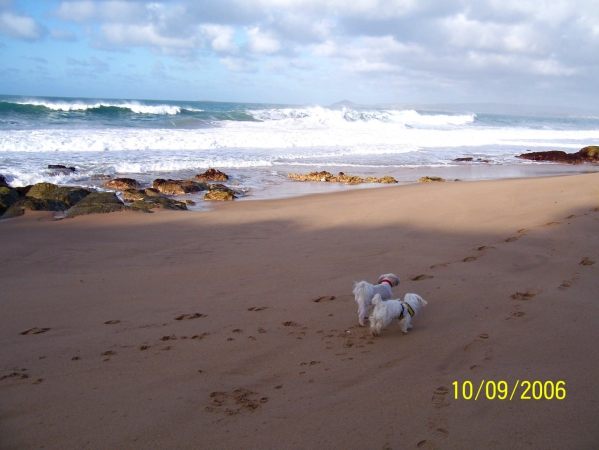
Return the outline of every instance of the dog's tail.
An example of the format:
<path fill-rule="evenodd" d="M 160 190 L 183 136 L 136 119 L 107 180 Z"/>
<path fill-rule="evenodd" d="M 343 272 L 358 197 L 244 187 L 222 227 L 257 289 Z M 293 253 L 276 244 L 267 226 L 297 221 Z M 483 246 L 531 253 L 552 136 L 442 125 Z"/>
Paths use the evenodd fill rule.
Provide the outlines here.
<path fill-rule="evenodd" d="M 404 298 L 404 302 L 406 303 L 413 302 L 414 304 L 418 303 L 423 306 L 427 305 L 428 302 L 421 297 L 420 295 L 412 293 L 407 293 Z"/>
<path fill-rule="evenodd" d="M 373 286 L 369 283 L 365 281 L 362 281 L 355 283 L 353 293 L 357 302 L 361 299 L 368 299 L 372 298 L 374 294 L 374 290 Z"/>
<path fill-rule="evenodd" d="M 383 301 L 381 296 L 379 295 L 381 294 L 377 294 L 373 297 L 372 302 L 375 307 L 380 306 Z"/>

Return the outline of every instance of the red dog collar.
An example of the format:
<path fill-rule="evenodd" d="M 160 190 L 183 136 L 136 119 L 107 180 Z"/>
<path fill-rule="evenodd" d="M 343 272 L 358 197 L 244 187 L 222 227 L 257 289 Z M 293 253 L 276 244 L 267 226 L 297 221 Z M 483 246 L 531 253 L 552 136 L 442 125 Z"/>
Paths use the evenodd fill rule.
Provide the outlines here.
<path fill-rule="evenodd" d="M 381 283 L 382 284 L 384 282 L 388 283 L 390 287 L 393 287 L 393 283 L 391 281 L 386 278 L 382 280 Z"/>

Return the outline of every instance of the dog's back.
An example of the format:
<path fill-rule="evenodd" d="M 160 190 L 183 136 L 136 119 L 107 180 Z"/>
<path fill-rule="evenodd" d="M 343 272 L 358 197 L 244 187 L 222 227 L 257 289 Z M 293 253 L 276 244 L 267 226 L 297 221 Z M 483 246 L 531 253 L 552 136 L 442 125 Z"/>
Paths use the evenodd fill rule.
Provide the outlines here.
<path fill-rule="evenodd" d="M 372 297 L 374 295 L 374 291 L 373 286 L 369 283 L 365 281 L 362 281 L 355 283 L 353 291 L 355 298 L 356 302 L 360 303 L 360 301 L 369 301 Z"/>

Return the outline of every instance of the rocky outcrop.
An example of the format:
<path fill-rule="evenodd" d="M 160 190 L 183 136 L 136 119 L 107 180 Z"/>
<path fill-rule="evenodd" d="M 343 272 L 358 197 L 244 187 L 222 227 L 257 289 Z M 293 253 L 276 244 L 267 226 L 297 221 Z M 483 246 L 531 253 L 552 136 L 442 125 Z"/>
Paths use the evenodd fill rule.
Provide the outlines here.
<path fill-rule="evenodd" d="M 51 164 L 47 166 L 48 169 L 61 170 L 72 172 L 76 172 L 76 168 L 71 166 L 71 167 L 64 166 L 64 165 L 55 164 Z"/>
<path fill-rule="evenodd" d="M 55 184 L 43 182 L 42 183 L 38 183 L 32 186 L 27 193 L 26 196 L 41 199 L 47 198 L 45 196 L 59 187 Z"/>
<path fill-rule="evenodd" d="M 150 212 L 151 209 L 161 208 L 165 209 L 176 210 L 187 210 L 187 207 L 185 203 L 174 200 L 164 197 L 145 197 L 142 199 L 138 200 L 130 204 L 129 208 L 133 210 L 144 211 Z"/>
<path fill-rule="evenodd" d="M 422 177 L 417 181 L 420 182 L 445 182 L 446 180 L 442 178 L 438 177 L 424 176 L 426 177 Z"/>
<path fill-rule="evenodd" d="M 140 183 L 137 180 L 129 178 L 116 178 L 102 184 L 102 186 L 110 189 L 121 190 L 132 189 L 136 189 L 141 187 Z"/>
<path fill-rule="evenodd" d="M 222 172 L 216 169 L 210 168 L 201 174 L 197 174 L 195 177 L 195 180 L 200 181 L 204 181 L 223 182 L 228 180 L 229 176 Z"/>
<path fill-rule="evenodd" d="M 567 153 L 559 150 L 536 152 L 530 152 L 516 156 L 521 159 L 525 159 L 535 161 L 544 161 L 571 164 L 582 164 L 587 162 L 594 163 L 599 163 L 599 146 L 588 146 L 575 153 Z"/>
<path fill-rule="evenodd" d="M 14 189 L 11 189 L 7 184 L 4 186 L 0 186 L 0 215 L 4 214 L 12 205 L 19 201 L 21 197 L 19 195 Z"/>
<path fill-rule="evenodd" d="M 160 193 L 157 189 L 151 188 L 144 189 L 127 189 L 122 192 L 124 202 L 133 202 L 144 199 L 147 197 L 163 197 L 164 195 Z"/>
<path fill-rule="evenodd" d="M 106 213 L 126 210 L 129 208 L 123 204 L 114 193 L 95 192 L 90 194 L 82 200 L 70 208 L 66 212 L 65 217 L 70 218 L 80 215 L 99 213 Z"/>
<path fill-rule="evenodd" d="M 205 183 L 198 182 L 191 180 L 173 180 L 157 179 L 153 181 L 153 188 L 158 190 L 161 193 L 167 195 L 185 195 L 185 194 L 203 191 L 209 189 Z"/>
<path fill-rule="evenodd" d="M 48 200 L 57 200 L 65 203 L 69 207 L 73 206 L 85 198 L 93 192 L 85 188 L 74 187 L 59 187 L 51 191 L 46 194 L 44 198 Z"/>
<path fill-rule="evenodd" d="M 0 174 L 0 187 L 5 187 L 10 188 L 10 186 L 3 175 Z"/>
<path fill-rule="evenodd" d="M 235 197 L 232 190 L 212 190 L 204 195 L 204 201 L 233 201 Z"/>
<path fill-rule="evenodd" d="M 380 177 L 382 178 L 372 177 L 362 178 L 357 176 L 347 175 L 340 171 L 337 177 L 327 171 L 323 171 L 319 172 L 311 172 L 307 174 L 289 174 L 287 177 L 301 181 L 339 182 L 342 182 L 351 185 L 359 184 L 364 182 L 389 184 L 398 182 L 392 177 L 388 176 Z"/>

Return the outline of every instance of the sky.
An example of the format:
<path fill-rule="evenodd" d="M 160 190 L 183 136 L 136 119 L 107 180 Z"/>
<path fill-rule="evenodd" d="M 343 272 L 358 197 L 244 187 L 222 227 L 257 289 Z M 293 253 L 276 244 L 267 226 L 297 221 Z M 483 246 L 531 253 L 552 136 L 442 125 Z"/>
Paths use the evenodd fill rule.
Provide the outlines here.
<path fill-rule="evenodd" d="M 327 105 L 344 99 L 363 104 L 504 103 L 530 105 L 553 105 L 585 108 L 599 105 L 599 2 L 595 0 L 183 0 L 144 1 L 140 0 L 80 1 L 36 0 L 0 0 L 0 95 L 15 95 L 177 100 L 200 100 Z"/>

